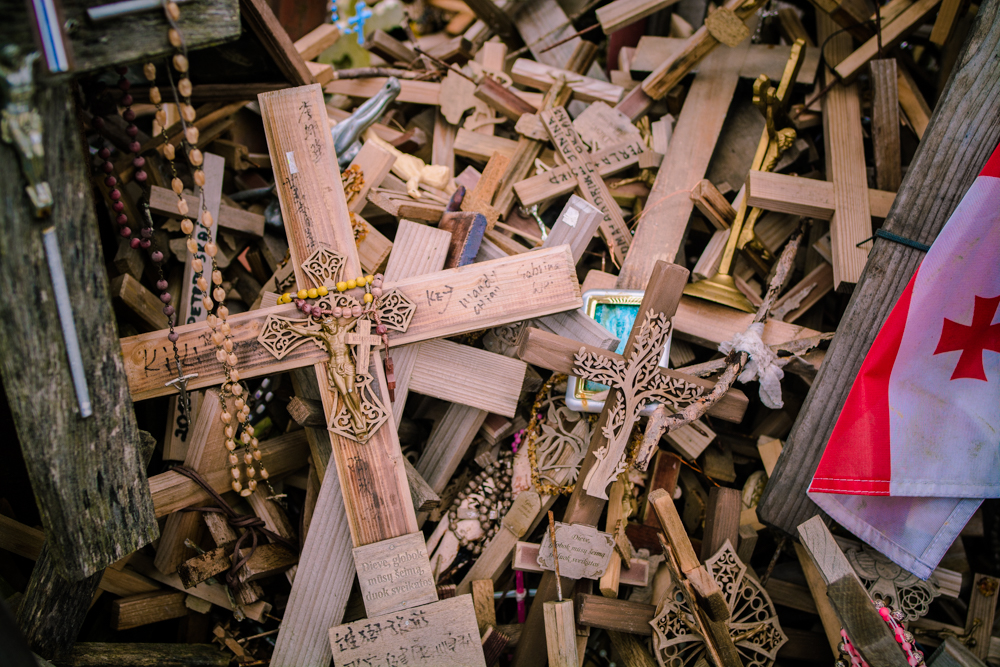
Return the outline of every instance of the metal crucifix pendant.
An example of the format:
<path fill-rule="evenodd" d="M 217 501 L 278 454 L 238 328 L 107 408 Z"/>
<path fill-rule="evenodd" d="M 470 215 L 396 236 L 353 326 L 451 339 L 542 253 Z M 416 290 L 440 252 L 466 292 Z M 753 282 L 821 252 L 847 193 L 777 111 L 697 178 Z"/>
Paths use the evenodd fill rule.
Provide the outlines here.
<path fill-rule="evenodd" d="M 190 380 L 198 377 L 198 373 L 193 373 L 185 375 L 182 371 L 182 366 L 179 360 L 175 358 L 174 362 L 176 366 L 178 377 L 165 383 L 165 386 L 173 386 L 179 391 L 178 400 L 178 410 L 186 417 L 190 417 L 191 403 L 190 395 L 187 390 L 187 385 Z"/>

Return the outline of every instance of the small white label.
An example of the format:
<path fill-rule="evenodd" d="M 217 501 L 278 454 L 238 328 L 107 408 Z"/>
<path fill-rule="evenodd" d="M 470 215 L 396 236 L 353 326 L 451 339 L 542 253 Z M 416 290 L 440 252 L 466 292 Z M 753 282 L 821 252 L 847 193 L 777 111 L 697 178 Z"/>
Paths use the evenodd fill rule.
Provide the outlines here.
<path fill-rule="evenodd" d="M 579 216 L 579 211 L 575 208 L 568 208 L 563 216 L 563 220 L 567 225 L 571 227 L 575 227 L 577 223 Z"/>
<path fill-rule="evenodd" d="M 294 151 L 286 152 L 286 157 L 289 167 L 291 174 L 297 174 L 297 168 L 294 157 Z"/>

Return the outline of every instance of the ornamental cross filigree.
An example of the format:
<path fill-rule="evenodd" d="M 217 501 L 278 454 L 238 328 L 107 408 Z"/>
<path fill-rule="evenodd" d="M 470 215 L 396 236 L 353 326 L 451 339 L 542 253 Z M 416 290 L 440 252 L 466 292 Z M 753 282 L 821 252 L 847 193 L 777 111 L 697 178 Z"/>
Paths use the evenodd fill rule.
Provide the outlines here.
<path fill-rule="evenodd" d="M 674 407 L 691 402 L 702 392 L 699 388 L 659 373 L 659 362 L 670 333 L 670 321 L 666 315 L 648 310 L 628 359 L 615 359 L 596 354 L 583 347 L 575 356 L 574 373 L 581 378 L 610 386 L 612 390 L 608 400 L 615 398 L 602 429 L 608 443 L 594 452 L 598 461 L 591 469 L 583 483 L 588 495 L 608 499 L 606 489 L 629 465 L 626 449 L 634 426 L 647 402 L 662 402 Z"/>
<path fill-rule="evenodd" d="M 279 361 L 308 340 L 328 352 L 327 371 L 329 388 L 337 399 L 328 422 L 329 431 L 363 444 L 387 421 L 389 414 L 380 395 L 372 386 L 374 379 L 369 366 L 371 350 L 379 347 L 382 339 L 371 334 L 371 319 L 377 315 L 377 320 L 388 329 L 406 332 L 416 307 L 406 296 L 397 290 L 387 291 L 370 305 L 362 308 L 359 298 L 365 290 L 356 288 L 357 295 L 348 292 L 338 292 L 335 285 L 344 265 L 343 257 L 330 249 L 319 249 L 302 264 L 303 271 L 318 285 L 327 286 L 327 294 L 314 300 L 314 308 L 342 313 L 342 316 L 325 315 L 320 317 L 292 318 L 273 314 L 268 316 L 256 340 Z"/>
<path fill-rule="evenodd" d="M 758 582 L 747 573 L 748 568 L 738 557 L 728 539 L 720 550 L 706 562 L 706 567 L 725 597 L 730 616 L 726 623 L 731 638 L 744 667 L 772 667 L 778 650 L 788 641 L 780 626 L 772 601 Z M 661 667 L 692 667 L 707 656 L 705 638 L 701 633 L 687 598 L 674 582 L 658 606 L 659 612 L 650 623 L 654 630 L 653 639 L 654 654 Z"/>

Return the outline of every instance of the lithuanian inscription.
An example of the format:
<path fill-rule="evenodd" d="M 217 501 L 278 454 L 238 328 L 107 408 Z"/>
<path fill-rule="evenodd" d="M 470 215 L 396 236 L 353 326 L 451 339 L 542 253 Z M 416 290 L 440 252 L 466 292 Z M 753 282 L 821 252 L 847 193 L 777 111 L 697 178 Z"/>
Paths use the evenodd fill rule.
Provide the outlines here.
<path fill-rule="evenodd" d="M 353 552 L 363 599 L 369 617 L 432 602 L 437 600 L 436 587 L 432 576 L 424 539 L 421 533 L 413 533 L 399 537 L 356 548 Z"/>

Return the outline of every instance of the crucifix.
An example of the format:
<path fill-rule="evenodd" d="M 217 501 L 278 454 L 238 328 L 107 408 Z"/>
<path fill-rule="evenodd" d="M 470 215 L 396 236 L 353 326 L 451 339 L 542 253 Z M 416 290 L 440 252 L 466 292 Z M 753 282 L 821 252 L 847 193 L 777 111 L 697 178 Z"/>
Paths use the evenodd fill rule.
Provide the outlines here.
<path fill-rule="evenodd" d="M 685 294 L 716 302 L 747 312 L 756 312 L 757 308 L 737 289 L 732 274 L 732 269 L 736 250 L 742 247 L 757 269 L 766 275 L 773 258 L 763 245 L 754 236 L 754 226 L 763 211 L 759 208 L 748 208 L 744 197 L 737 212 L 717 273 L 710 278 L 689 285 L 684 289 Z M 761 75 L 754 83 L 754 103 L 761 111 L 765 118 L 765 126 L 749 171 L 771 171 L 782 154 L 794 143 L 796 132 L 792 127 L 777 128 L 778 122 L 787 122 L 786 113 L 790 99 L 791 89 L 803 61 L 805 44 L 801 39 L 795 42 L 778 86 L 774 87 L 766 75 Z"/>
<path fill-rule="evenodd" d="M 364 444 L 336 432 L 332 432 L 332 458 L 337 470 L 327 469 L 314 516 L 346 515 L 347 531 L 327 521 L 325 530 L 311 529 L 300 561 L 292 596 L 275 652 L 274 664 L 323 664 L 314 636 L 304 642 L 301 631 L 308 615 L 313 628 L 319 614 L 325 627 L 338 624 L 344 607 L 315 606 L 315 586 L 323 586 L 324 595 L 346 599 L 351 577 L 342 577 L 341 558 L 331 559 L 352 546 L 358 571 L 364 573 L 372 549 L 388 550 L 420 565 L 406 581 L 415 596 L 407 596 L 406 606 L 428 603 L 434 588 L 425 556 L 414 539 L 417 527 L 395 428 L 387 422 L 372 430 Z M 417 306 L 405 331 L 393 330 L 389 345 L 417 342 L 578 307 L 581 301 L 573 260 L 568 247 L 559 247 L 407 279 L 385 285 L 386 291 L 396 290 Z M 328 133 L 313 130 L 316 115 L 325 113 L 320 86 L 309 86 L 261 94 L 260 104 L 299 289 L 317 289 L 334 279 L 332 275 L 319 281 L 305 271 L 301 260 L 322 249 L 343 255 L 343 276 L 358 275 L 357 255 Z M 302 345 L 278 361 L 255 340 L 269 316 L 286 317 L 296 314 L 286 303 L 230 318 L 234 335 L 244 346 L 247 372 L 254 374 L 315 364 L 320 393 L 328 419 L 339 403 L 335 392 L 330 390 L 325 362 L 330 354 L 315 345 Z M 386 406 L 387 387 L 377 351 L 370 353 L 371 393 Z M 366 608 L 376 613 L 385 597 L 377 581 L 363 581 Z M 181 327 L 180 340 L 198 348 L 196 334 Z M 136 342 L 136 349 L 149 349 L 157 342 L 151 339 Z M 440 603 L 430 602 L 427 615 Z M 336 508 L 342 496 L 345 510 Z M 360 347 L 368 349 L 369 342 L 362 340 Z"/>
<path fill-rule="evenodd" d="M 622 262 L 628 253 L 632 238 L 631 233 L 622 215 L 607 186 L 599 174 L 598 168 L 575 128 L 564 106 L 559 106 L 551 109 L 542 110 L 538 115 L 544 124 L 558 155 L 562 156 L 563 162 L 570 168 L 581 196 L 604 213 L 604 218 L 599 227 L 599 232 L 611 250 L 617 262 Z"/>

